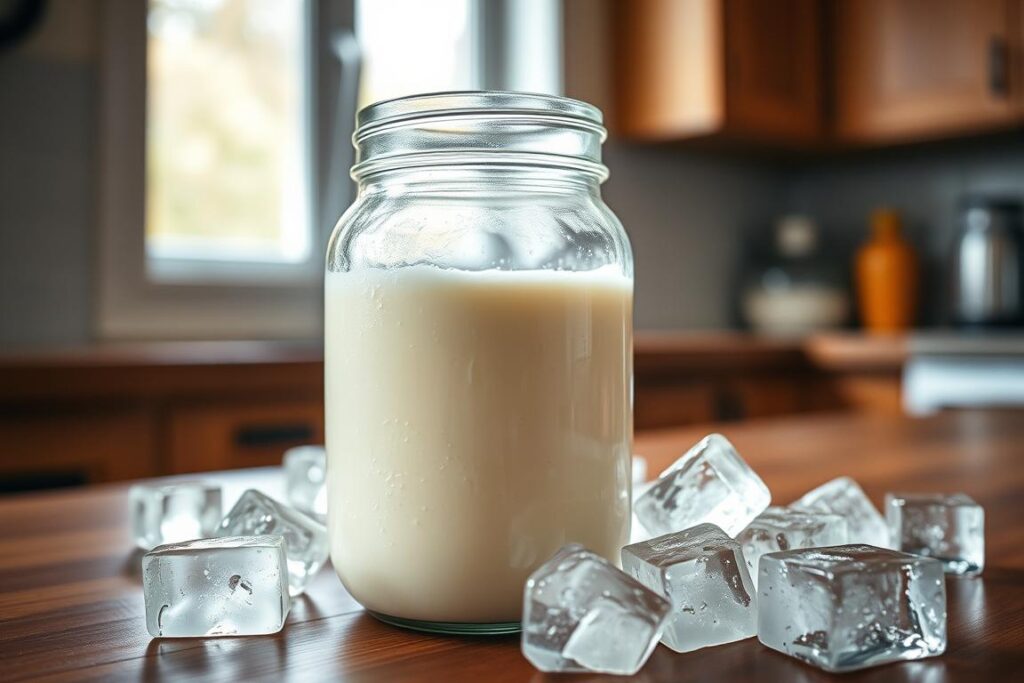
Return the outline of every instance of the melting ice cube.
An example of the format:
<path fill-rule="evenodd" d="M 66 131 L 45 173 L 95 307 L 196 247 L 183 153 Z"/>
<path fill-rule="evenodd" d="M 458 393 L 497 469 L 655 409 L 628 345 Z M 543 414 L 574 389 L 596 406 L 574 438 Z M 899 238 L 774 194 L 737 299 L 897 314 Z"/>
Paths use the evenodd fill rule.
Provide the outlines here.
<path fill-rule="evenodd" d="M 917 659 L 941 654 L 946 648 L 946 599 L 943 569 L 939 561 L 866 545 L 845 545 L 832 547 L 769 553 L 760 559 L 758 637 L 764 645 L 830 671 L 845 671 L 901 660 Z"/>

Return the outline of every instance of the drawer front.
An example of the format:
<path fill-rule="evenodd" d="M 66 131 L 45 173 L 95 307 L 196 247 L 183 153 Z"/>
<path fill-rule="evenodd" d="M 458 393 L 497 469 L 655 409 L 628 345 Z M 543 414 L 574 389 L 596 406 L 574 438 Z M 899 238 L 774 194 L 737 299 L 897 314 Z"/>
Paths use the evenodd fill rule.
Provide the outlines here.
<path fill-rule="evenodd" d="M 843 406 L 860 412 L 881 414 L 898 415 L 904 414 L 902 399 L 901 377 L 894 373 L 865 374 L 837 374 L 827 379 L 827 385 Z"/>
<path fill-rule="evenodd" d="M 818 408 L 807 397 L 812 385 L 807 377 L 790 373 L 786 375 L 771 375 L 725 376 L 709 379 L 658 384 L 638 382 L 636 387 L 635 426 L 637 430 L 668 428 L 702 423 L 725 422 L 795 414 Z"/>
<path fill-rule="evenodd" d="M 785 377 L 766 376 L 739 379 L 726 383 L 718 392 L 718 413 L 715 419 L 724 420 L 739 420 L 772 417 L 796 414 L 806 410 L 804 397 L 808 390 L 808 383 L 804 378 L 793 376 Z"/>
<path fill-rule="evenodd" d="M 284 450 L 293 446 L 312 443 L 323 443 L 323 407 L 320 401 L 281 401 L 283 402 L 236 403 L 172 408 L 169 418 L 169 458 L 168 467 L 170 474 L 229 469 L 280 464 Z"/>
<path fill-rule="evenodd" d="M 155 419 L 143 411 L 113 409 L 109 411 L 97 410 L 10 412 L 0 417 L 0 475 L 3 491 L 22 490 L 72 484 L 105 482 L 148 477 L 158 474 L 156 460 Z"/>
<path fill-rule="evenodd" d="M 637 384 L 635 396 L 634 425 L 636 430 L 654 429 L 708 422 L 715 420 L 715 390 L 711 383 L 700 383 L 659 384 Z"/>

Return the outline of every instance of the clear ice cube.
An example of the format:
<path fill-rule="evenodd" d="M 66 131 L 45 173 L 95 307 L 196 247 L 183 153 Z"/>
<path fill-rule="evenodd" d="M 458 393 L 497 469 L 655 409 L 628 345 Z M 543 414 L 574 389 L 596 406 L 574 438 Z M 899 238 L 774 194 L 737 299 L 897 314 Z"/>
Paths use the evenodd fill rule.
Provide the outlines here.
<path fill-rule="evenodd" d="M 662 474 L 656 482 L 634 501 L 634 511 L 641 524 L 653 535 L 662 535 L 684 530 L 702 523 L 716 524 L 732 537 L 738 533 L 769 505 L 771 498 L 769 490 L 758 476 L 746 463 L 727 439 L 719 434 L 712 434 L 701 440 Z"/>
<path fill-rule="evenodd" d="M 646 459 L 642 456 L 634 455 L 631 462 L 631 472 L 632 484 L 635 486 L 644 484 L 647 479 L 648 464 Z"/>
<path fill-rule="evenodd" d="M 147 629 L 153 637 L 196 637 L 268 634 L 280 631 L 290 607 L 284 541 L 279 535 L 204 539 L 160 546 L 147 553 L 142 560 Z"/>
<path fill-rule="evenodd" d="M 295 508 L 322 521 L 325 519 L 327 511 L 326 480 L 326 453 L 323 446 L 308 445 L 291 448 L 285 452 L 283 463 L 285 473 L 287 501 Z"/>
<path fill-rule="evenodd" d="M 739 544 L 714 524 L 702 524 L 689 529 L 627 546 L 622 549 L 623 569 L 653 591 L 668 595 L 672 603 L 672 617 L 660 638 L 665 645 L 679 653 L 753 637 L 756 633 L 756 595 Z"/>
<path fill-rule="evenodd" d="M 221 490 L 219 486 L 196 481 L 183 481 L 166 484 L 138 484 L 131 487 L 129 495 L 134 538 L 138 547 L 148 550 L 162 544 L 171 543 L 211 536 L 218 525 L 222 515 Z"/>
<path fill-rule="evenodd" d="M 631 515 L 630 544 L 650 539 L 653 535 L 645 529 L 637 517 L 634 506 Z M 645 482 L 641 484 L 633 483 L 632 498 L 634 502 L 655 483 L 653 482 Z"/>
<path fill-rule="evenodd" d="M 217 536 L 245 536 L 278 535 L 284 538 L 287 561 L 289 592 L 292 596 L 302 594 L 308 582 L 326 561 L 328 554 L 327 529 L 314 519 L 269 497 L 259 491 L 251 489 L 245 492 L 224 518 L 217 531 Z"/>
<path fill-rule="evenodd" d="M 793 509 L 811 512 L 833 513 L 843 516 L 847 523 L 847 542 L 872 545 L 883 548 L 891 548 L 886 522 L 859 485 L 850 477 L 839 477 L 823 484 L 807 493 L 788 507 Z"/>
<path fill-rule="evenodd" d="M 830 513 L 806 512 L 772 505 L 762 513 L 736 537 L 736 541 L 740 543 L 749 573 L 756 589 L 758 581 L 758 564 L 760 557 L 766 553 L 794 549 L 840 545 L 847 544 L 847 526 L 844 517 Z"/>
<path fill-rule="evenodd" d="M 760 560 L 758 637 L 767 646 L 830 671 L 847 671 L 900 660 L 918 659 L 941 654 L 946 648 L 946 595 L 942 564 L 936 560 L 866 545 L 846 545 L 826 548 L 796 550 L 766 554 Z"/>
<path fill-rule="evenodd" d="M 574 543 L 566 546 L 528 578 L 524 592 L 522 652 L 537 669 L 548 672 L 576 672 L 591 671 L 627 675 L 636 673 L 647 660 L 657 643 L 672 607 L 664 597 L 646 588 L 599 556 Z"/>
<path fill-rule="evenodd" d="M 887 493 L 886 498 L 886 516 L 893 545 L 904 552 L 936 558 L 942 562 L 947 573 L 958 575 L 972 575 L 980 573 L 984 566 L 984 509 L 966 494 L 910 493 Z"/>

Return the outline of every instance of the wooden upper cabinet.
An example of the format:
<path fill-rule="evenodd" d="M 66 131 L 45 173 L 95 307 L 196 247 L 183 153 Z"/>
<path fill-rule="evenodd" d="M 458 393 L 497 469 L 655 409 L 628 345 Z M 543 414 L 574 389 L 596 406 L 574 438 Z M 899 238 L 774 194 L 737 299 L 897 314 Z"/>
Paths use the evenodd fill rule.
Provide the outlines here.
<path fill-rule="evenodd" d="M 626 137 L 645 139 L 676 139 L 714 135 L 784 142 L 805 142 L 819 139 L 822 129 L 821 48 L 821 5 L 819 0 L 621 0 L 614 4 L 615 17 L 617 130 Z"/>
<path fill-rule="evenodd" d="M 820 3 L 816 0 L 728 0 L 724 4 L 726 63 L 726 128 L 737 132 L 793 140 L 817 140 L 823 131 L 823 106 L 821 60 L 821 39 L 822 19 Z"/>
<path fill-rule="evenodd" d="M 835 53 L 835 122 L 838 138 L 852 142 L 876 142 L 908 140 L 975 132 L 1004 127 L 1020 118 L 1020 104 L 1017 94 L 1020 63 L 1020 23 L 1013 21 L 1022 4 L 1017 0 L 834 0 L 831 5 Z"/>
<path fill-rule="evenodd" d="M 943 137 L 1012 128 L 1024 123 L 1024 0 L 618 0 L 612 3 L 616 74 L 614 130 L 625 138 L 656 140 L 716 137 L 809 147 L 825 143 L 872 145 Z"/>

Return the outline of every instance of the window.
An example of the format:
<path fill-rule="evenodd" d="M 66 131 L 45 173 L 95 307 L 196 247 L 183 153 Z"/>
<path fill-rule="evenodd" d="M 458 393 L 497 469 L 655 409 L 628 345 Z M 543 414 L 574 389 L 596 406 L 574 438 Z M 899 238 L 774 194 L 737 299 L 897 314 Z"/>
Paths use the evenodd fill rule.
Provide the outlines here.
<path fill-rule="evenodd" d="M 352 28 L 352 3 L 341 0 L 153 0 L 143 2 L 100 2 L 101 13 L 98 199 L 97 337 L 108 339 L 316 338 L 321 330 L 322 249 L 329 229 L 319 211 L 330 150 L 343 147 L 324 142 L 339 130 L 332 124 L 339 82 L 337 58 L 326 48 L 327 38 Z"/>
<path fill-rule="evenodd" d="M 306 10 L 304 0 L 150 0 L 148 17 L 146 163 L 146 255 L 152 276 L 174 273 L 161 263 L 177 261 L 299 263 L 309 261 L 313 241 L 310 202 L 306 58 Z"/>
<path fill-rule="evenodd" d="M 103 1 L 102 90 L 99 142 L 99 230 L 98 335 L 105 338 L 318 337 L 322 328 L 320 287 L 327 234 L 351 197 L 347 173 L 352 160 L 351 133 L 356 105 L 419 92 L 483 88 L 559 93 L 561 88 L 560 0 L 148 0 L 144 2 Z"/>
<path fill-rule="evenodd" d="M 561 0 L 357 0 L 356 30 L 363 55 L 363 66 L 359 100 L 361 107 L 376 101 L 418 93 L 483 88 L 558 94 L 562 92 Z"/>
<path fill-rule="evenodd" d="M 360 107 L 382 100 L 423 92 L 475 89 L 480 87 L 481 77 L 474 26 L 477 19 L 474 0 L 358 0 L 356 8 L 356 34 L 362 50 L 363 69 L 359 98 Z"/>

